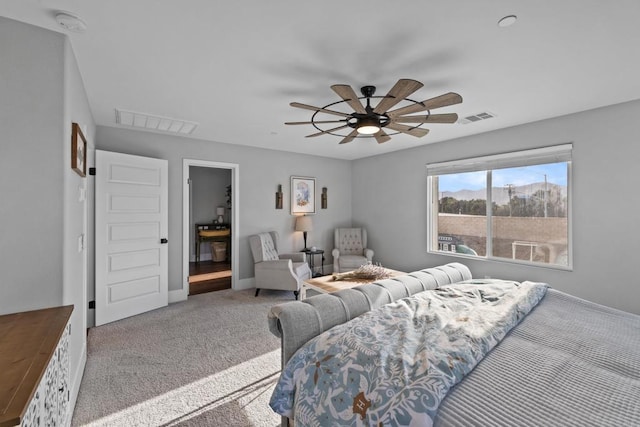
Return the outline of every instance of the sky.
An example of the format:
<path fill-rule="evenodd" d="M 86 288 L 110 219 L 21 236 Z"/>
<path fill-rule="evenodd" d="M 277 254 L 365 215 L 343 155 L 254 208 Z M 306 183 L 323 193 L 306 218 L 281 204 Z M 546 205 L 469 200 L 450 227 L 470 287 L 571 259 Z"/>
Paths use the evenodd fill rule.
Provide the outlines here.
<path fill-rule="evenodd" d="M 565 186 L 567 185 L 567 164 L 563 162 L 558 163 L 528 166 L 515 168 L 499 169 L 494 170 L 492 174 L 492 181 L 493 187 L 503 187 L 509 184 L 516 186 L 525 185 L 540 182 L 544 182 L 546 174 L 548 184 L 549 183 Z M 439 176 L 439 191 L 478 190 L 486 187 L 486 171 L 461 173 Z"/>

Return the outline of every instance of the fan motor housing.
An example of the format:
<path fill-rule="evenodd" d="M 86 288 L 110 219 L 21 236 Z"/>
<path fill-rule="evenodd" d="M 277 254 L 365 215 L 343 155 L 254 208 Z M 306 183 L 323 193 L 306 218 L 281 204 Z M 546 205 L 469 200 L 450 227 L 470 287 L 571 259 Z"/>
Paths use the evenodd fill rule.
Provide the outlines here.
<path fill-rule="evenodd" d="M 361 86 L 361 91 L 364 97 L 369 98 L 373 96 L 375 94 L 376 88 L 375 86 L 367 85 L 362 87 Z"/>
<path fill-rule="evenodd" d="M 368 114 L 352 113 L 350 118 L 348 120 L 348 125 L 352 128 L 356 128 L 360 126 L 363 121 L 375 121 L 381 128 L 386 126 L 390 121 L 389 117 L 385 114 L 386 115 L 381 115 L 374 113 Z"/>

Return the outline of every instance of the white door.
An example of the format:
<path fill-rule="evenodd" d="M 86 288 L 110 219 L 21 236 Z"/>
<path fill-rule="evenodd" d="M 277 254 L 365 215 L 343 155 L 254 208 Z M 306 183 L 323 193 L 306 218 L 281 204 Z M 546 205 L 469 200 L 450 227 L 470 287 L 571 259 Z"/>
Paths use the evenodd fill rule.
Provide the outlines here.
<path fill-rule="evenodd" d="M 149 158 L 96 150 L 95 253 L 96 288 L 95 292 L 96 326 L 168 305 L 168 246 L 167 242 L 168 228 L 168 164 L 166 160 Z"/>

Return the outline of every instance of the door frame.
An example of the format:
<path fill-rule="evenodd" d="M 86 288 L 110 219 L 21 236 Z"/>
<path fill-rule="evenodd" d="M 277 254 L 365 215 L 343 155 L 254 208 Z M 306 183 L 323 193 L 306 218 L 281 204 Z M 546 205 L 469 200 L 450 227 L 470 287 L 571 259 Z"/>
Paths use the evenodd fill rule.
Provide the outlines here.
<path fill-rule="evenodd" d="M 193 232 L 190 227 L 190 198 L 189 181 L 190 177 L 189 170 L 191 166 L 224 169 L 231 170 L 232 203 L 231 216 L 231 266 L 232 270 L 231 281 L 232 289 L 237 289 L 239 269 L 238 251 L 239 209 L 239 165 L 237 164 L 185 158 L 183 161 L 183 213 L 182 217 L 183 231 L 183 272 L 182 299 L 186 300 L 189 292 L 189 284 L 188 280 L 189 274 L 190 250 L 190 237 Z"/>

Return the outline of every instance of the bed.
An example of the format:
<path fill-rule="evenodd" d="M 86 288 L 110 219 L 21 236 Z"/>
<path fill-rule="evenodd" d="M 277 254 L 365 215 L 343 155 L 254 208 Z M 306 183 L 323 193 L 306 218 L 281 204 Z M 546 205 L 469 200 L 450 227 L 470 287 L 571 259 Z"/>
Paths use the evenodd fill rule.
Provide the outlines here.
<path fill-rule="evenodd" d="M 362 286 L 271 307 L 268 319 L 270 331 L 281 338 L 283 370 L 270 401 L 271 408 L 283 416 L 283 425 L 310 426 L 346 425 L 495 426 L 640 426 L 640 316 L 619 311 L 574 297 L 539 283 L 473 279 L 468 268 L 460 263 L 451 263 Z"/>

